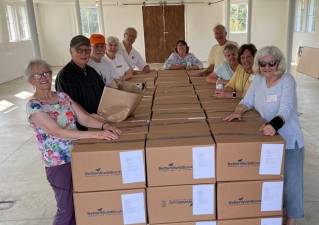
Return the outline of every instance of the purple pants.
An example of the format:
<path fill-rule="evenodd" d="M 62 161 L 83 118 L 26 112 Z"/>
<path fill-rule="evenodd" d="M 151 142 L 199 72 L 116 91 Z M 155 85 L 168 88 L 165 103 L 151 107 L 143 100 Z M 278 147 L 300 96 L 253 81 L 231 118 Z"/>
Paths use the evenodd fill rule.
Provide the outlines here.
<path fill-rule="evenodd" d="M 46 167 L 46 172 L 47 178 L 54 192 L 57 204 L 57 210 L 56 214 L 54 218 L 53 225 L 76 225 L 74 212 L 73 197 L 71 165 L 70 163 L 68 163 L 58 166 L 50 167 Z"/>

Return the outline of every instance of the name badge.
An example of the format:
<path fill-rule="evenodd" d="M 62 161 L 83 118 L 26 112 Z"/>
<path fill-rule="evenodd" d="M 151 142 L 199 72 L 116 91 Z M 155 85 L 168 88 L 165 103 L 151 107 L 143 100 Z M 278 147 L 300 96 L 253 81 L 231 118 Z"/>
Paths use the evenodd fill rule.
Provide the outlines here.
<path fill-rule="evenodd" d="M 117 65 L 116 68 L 121 68 L 123 66 L 121 65 Z"/>
<path fill-rule="evenodd" d="M 277 102 L 277 95 L 268 95 L 266 99 L 267 104 L 268 103 Z"/>

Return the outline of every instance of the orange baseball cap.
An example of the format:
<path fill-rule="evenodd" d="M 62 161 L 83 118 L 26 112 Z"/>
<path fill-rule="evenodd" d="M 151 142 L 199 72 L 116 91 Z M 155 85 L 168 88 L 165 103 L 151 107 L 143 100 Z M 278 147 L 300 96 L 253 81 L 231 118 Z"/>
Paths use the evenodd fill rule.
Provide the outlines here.
<path fill-rule="evenodd" d="M 105 39 L 104 35 L 100 34 L 92 34 L 90 37 L 90 42 L 92 45 L 99 44 L 105 44 Z"/>

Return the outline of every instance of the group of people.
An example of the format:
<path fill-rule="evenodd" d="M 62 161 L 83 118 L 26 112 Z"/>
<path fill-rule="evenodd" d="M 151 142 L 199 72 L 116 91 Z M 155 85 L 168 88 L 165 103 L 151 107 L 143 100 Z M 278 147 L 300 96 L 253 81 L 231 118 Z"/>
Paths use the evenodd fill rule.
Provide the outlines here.
<path fill-rule="evenodd" d="M 147 74 L 151 69 L 133 46 L 138 33 L 132 27 L 125 29 L 123 42 L 119 42 L 118 38 L 110 36 L 106 38 L 100 34 L 92 34 L 90 38 L 80 35 L 73 37 L 70 43 L 71 61 L 61 69 L 57 76 L 55 83 L 56 92 L 51 90 L 52 78 L 52 69 L 44 60 L 34 60 L 29 63 L 25 72 L 28 81 L 35 89 L 34 96 L 27 102 L 27 112 L 28 120 L 35 132 L 46 170 L 47 178 L 54 191 L 58 208 L 53 225 L 75 225 L 72 192 L 72 181 L 70 165 L 74 139 L 91 138 L 110 140 L 117 139 L 122 131 L 110 125 L 101 116 L 97 114 L 97 110 L 104 86 L 109 84 L 114 79 L 126 80 L 131 78 L 137 69 Z M 227 121 L 240 120 L 243 114 L 250 109 L 256 109 L 266 122 L 260 129 L 263 134 L 272 136 L 279 133 L 285 141 L 284 208 L 286 209 L 287 225 L 296 225 L 296 219 L 304 217 L 303 200 L 303 178 L 304 142 L 297 111 L 296 83 L 292 75 L 286 72 L 286 65 L 284 56 L 278 48 L 273 46 L 264 47 L 258 51 L 253 44 L 244 44 L 238 49 L 237 44 L 226 39 L 227 33 L 225 27 L 218 24 L 213 30 L 217 44 L 211 48 L 208 59 L 209 67 L 196 75 L 206 77 L 207 82 L 214 83 L 220 78 L 225 84 L 225 91 L 217 96 L 222 98 L 243 97 L 232 114 L 223 119 Z M 178 40 L 174 51 L 164 63 L 164 69 L 203 69 L 203 64 L 189 51 L 189 47 L 184 40 Z M 88 127 L 100 129 L 87 131 Z"/>

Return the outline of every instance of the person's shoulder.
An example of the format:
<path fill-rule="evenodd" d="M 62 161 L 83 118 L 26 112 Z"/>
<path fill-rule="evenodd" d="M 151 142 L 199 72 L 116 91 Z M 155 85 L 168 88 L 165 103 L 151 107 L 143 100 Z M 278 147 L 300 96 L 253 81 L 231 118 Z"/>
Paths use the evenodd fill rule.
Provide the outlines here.
<path fill-rule="evenodd" d="M 36 99 L 32 98 L 28 100 L 26 104 L 27 109 L 34 110 L 38 110 L 42 108 L 42 105 L 40 101 Z"/>
<path fill-rule="evenodd" d="M 58 72 L 57 77 L 57 78 L 61 79 L 62 77 L 63 79 L 69 77 L 73 75 L 74 67 L 73 67 L 71 62 L 69 62 Z"/>
<path fill-rule="evenodd" d="M 287 83 L 291 83 L 295 84 L 296 83 L 295 79 L 291 73 L 286 72 L 286 73 L 283 74 L 282 77 L 283 82 Z"/>

